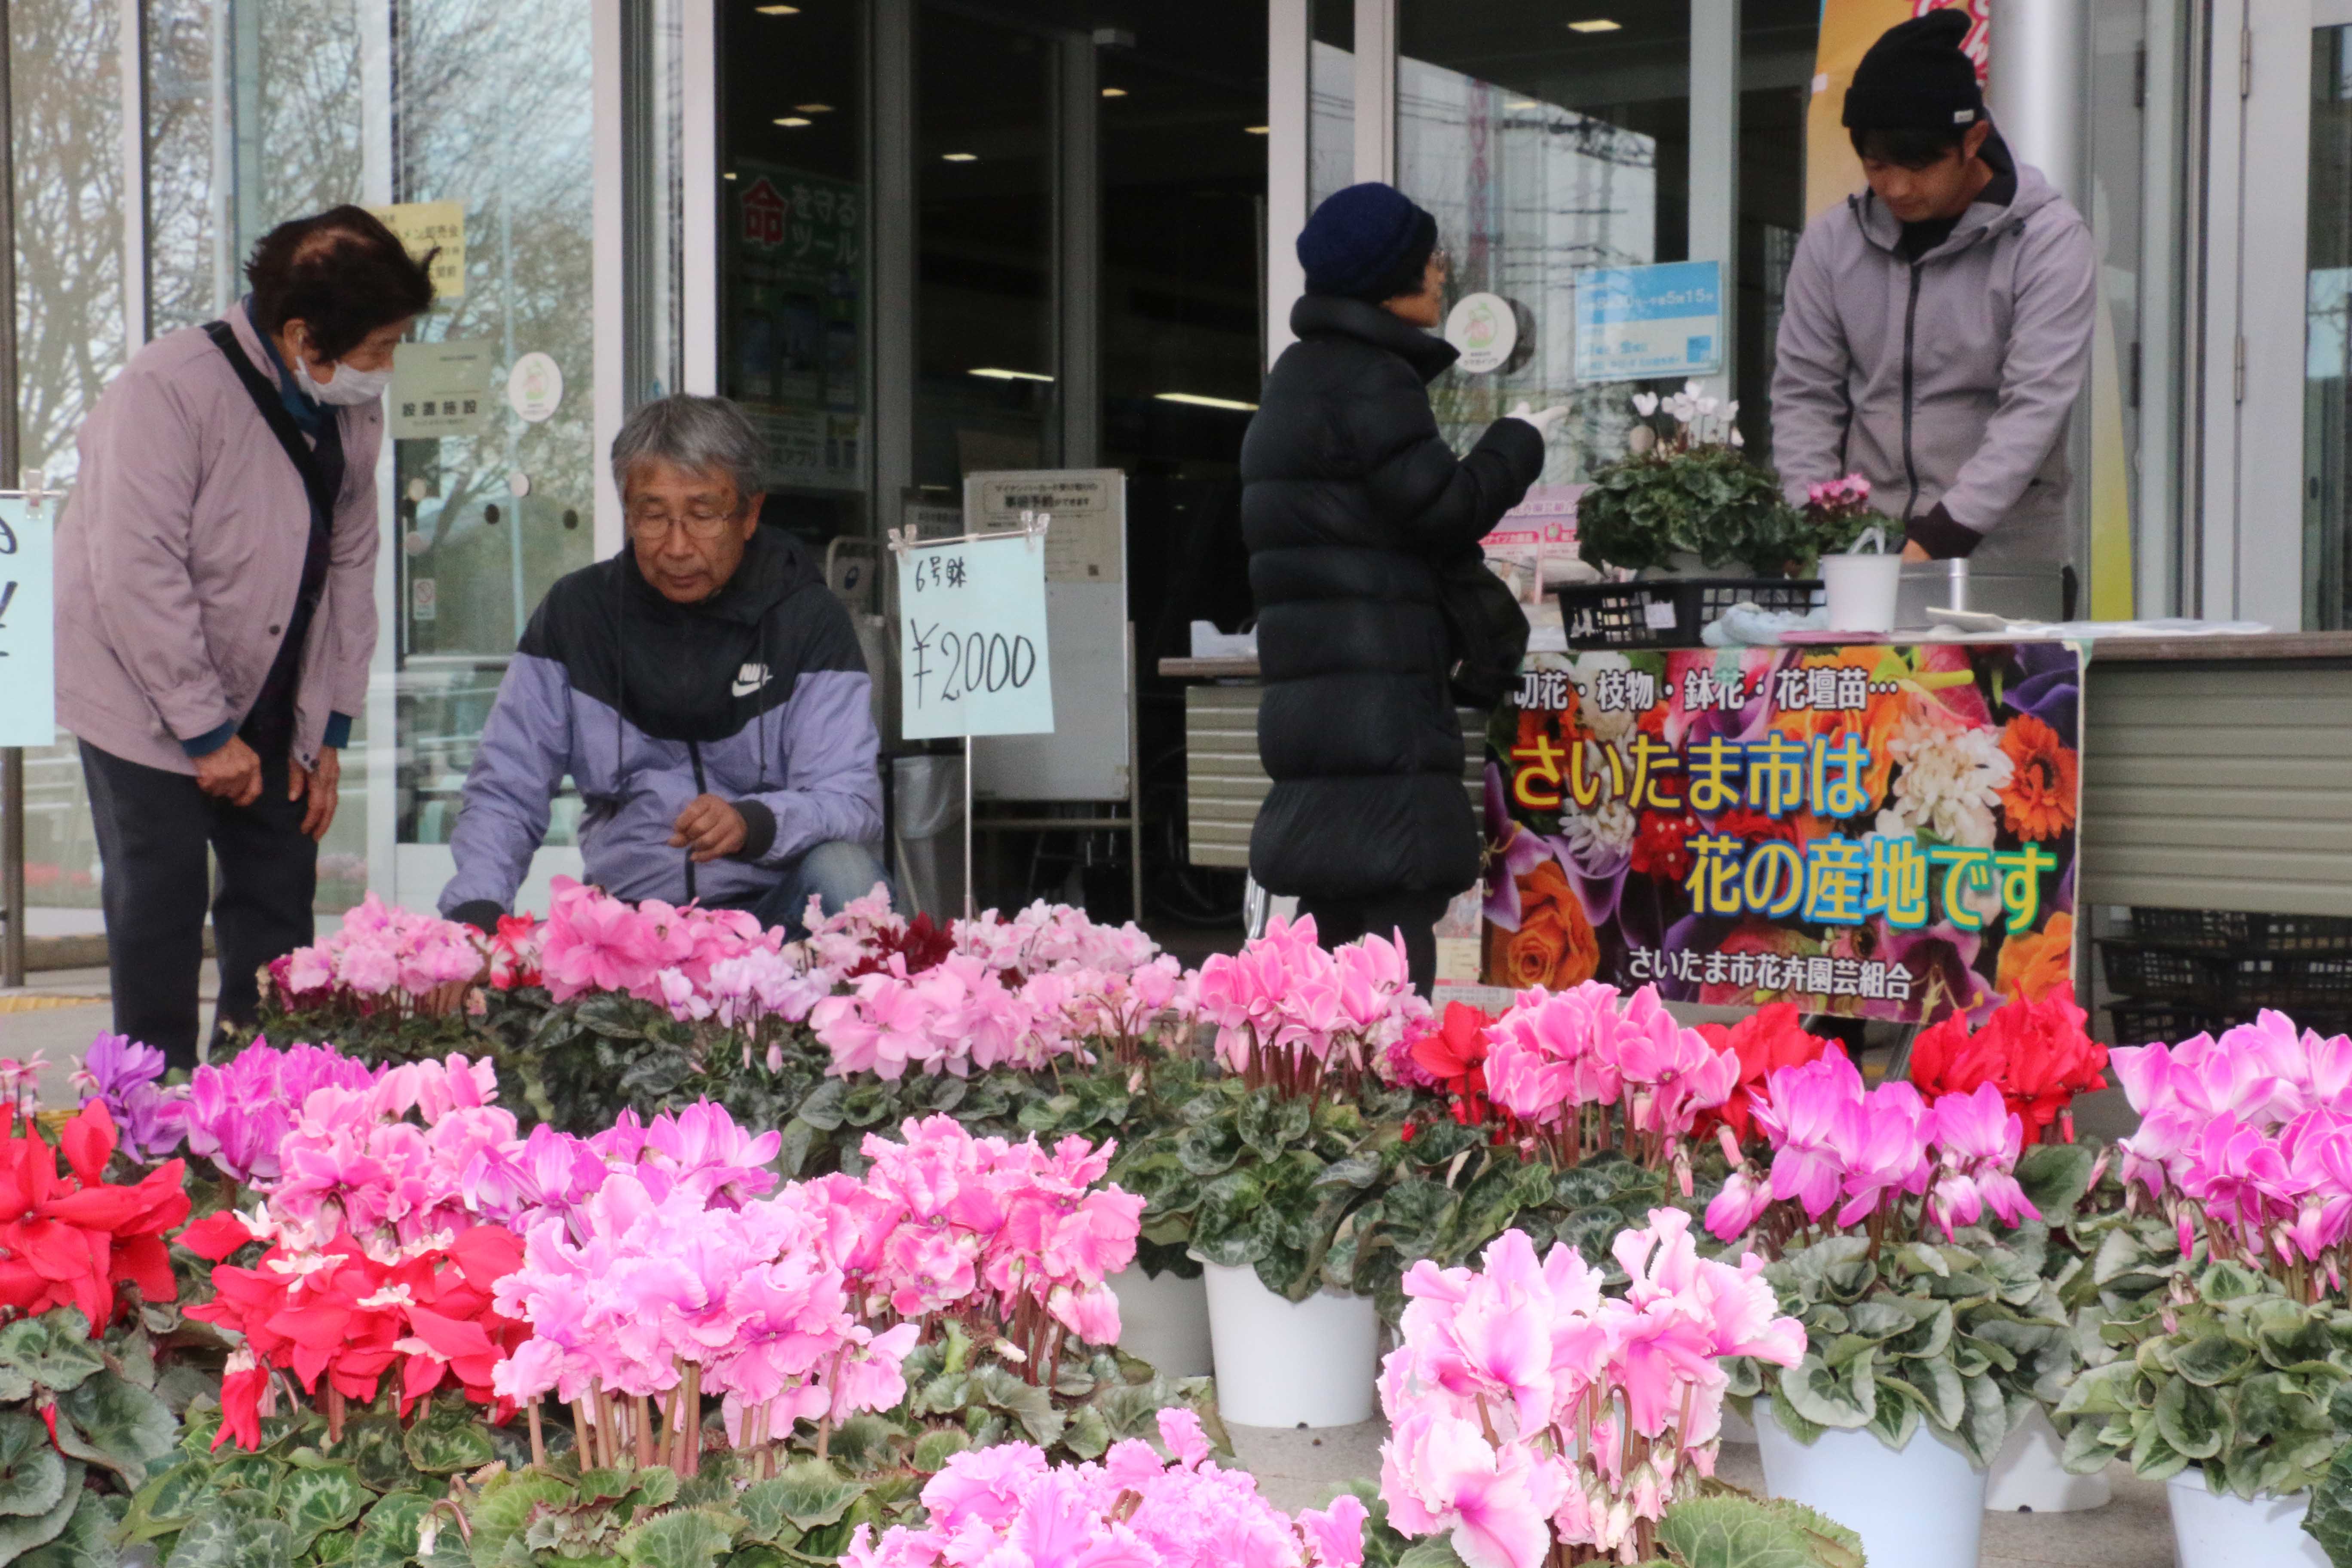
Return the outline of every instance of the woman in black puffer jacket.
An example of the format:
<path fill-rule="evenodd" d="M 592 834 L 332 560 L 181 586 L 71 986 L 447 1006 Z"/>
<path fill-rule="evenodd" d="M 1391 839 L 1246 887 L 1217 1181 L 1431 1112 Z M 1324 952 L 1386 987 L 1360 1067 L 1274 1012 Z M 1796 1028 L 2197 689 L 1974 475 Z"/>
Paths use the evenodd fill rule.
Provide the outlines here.
<path fill-rule="evenodd" d="M 1260 758 L 1274 784 L 1251 835 L 1251 874 L 1269 892 L 1297 895 L 1328 948 L 1368 932 L 1402 931 L 1417 985 L 1426 994 L 1434 974 L 1433 923 L 1480 873 L 1481 840 L 1464 784 L 1464 741 L 1448 679 L 1456 657 L 1440 602 L 1440 574 L 1476 557 L 1481 539 L 1541 473 L 1547 432 L 1565 410 L 1514 411 L 1458 460 L 1440 436 L 1424 386 L 1458 357 L 1454 347 L 1425 331 L 1442 321 L 1445 264 L 1432 216 L 1391 186 L 1366 183 L 1339 192 L 1318 206 L 1297 244 L 1308 288 L 1290 318 L 1297 340 L 1274 364 L 1242 448 L 1243 512 L 1265 692 L 1259 718 Z"/>

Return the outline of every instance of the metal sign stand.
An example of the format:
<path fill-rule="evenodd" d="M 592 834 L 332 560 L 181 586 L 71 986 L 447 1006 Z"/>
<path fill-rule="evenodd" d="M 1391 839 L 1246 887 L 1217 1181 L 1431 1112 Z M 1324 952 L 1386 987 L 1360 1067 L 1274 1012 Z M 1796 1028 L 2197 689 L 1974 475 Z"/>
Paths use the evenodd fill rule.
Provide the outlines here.
<path fill-rule="evenodd" d="M 895 556 L 902 557 L 908 548 L 1045 536 L 1050 526 L 1052 514 L 1024 510 L 1019 529 L 962 534 L 939 538 L 917 538 L 918 530 L 912 526 L 887 531 L 887 545 Z M 965 920 L 977 918 L 974 871 L 974 736 L 968 731 L 962 738 L 962 784 L 964 823 L 963 864 Z"/>

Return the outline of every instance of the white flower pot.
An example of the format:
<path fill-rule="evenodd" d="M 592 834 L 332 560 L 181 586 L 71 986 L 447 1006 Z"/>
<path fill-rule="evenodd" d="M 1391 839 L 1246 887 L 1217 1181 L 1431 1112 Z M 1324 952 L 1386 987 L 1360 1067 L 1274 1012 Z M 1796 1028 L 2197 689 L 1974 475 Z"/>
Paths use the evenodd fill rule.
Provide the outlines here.
<path fill-rule="evenodd" d="M 1118 1300 L 1121 1323 L 1119 1349 L 1146 1362 L 1171 1379 L 1205 1376 L 1213 1370 L 1205 1279 L 1197 1276 L 1188 1279 L 1168 1272 L 1153 1277 L 1137 1263 L 1107 1280 Z"/>
<path fill-rule="evenodd" d="M 1252 1268 L 1231 1268 L 1207 1262 L 1204 1271 L 1220 1415 L 1227 1421 L 1253 1426 L 1350 1426 L 1373 1417 L 1380 1325 L 1375 1304 L 1367 1297 L 1322 1290 L 1296 1304 L 1265 1289 Z"/>
<path fill-rule="evenodd" d="M 1985 1507 L 1988 1511 L 2049 1513 L 2084 1510 L 2105 1506 L 2112 1499 L 2112 1489 L 2104 1474 L 2076 1475 L 2067 1472 L 2062 1464 L 2063 1440 L 2039 1406 L 2035 1406 L 2011 1432 L 1988 1471 Z"/>
<path fill-rule="evenodd" d="M 1797 1501 L 1853 1530 L 1861 1537 L 1869 1568 L 1977 1568 L 1987 1479 L 1962 1454 L 1934 1437 L 1922 1426 L 1901 1451 L 1890 1449 L 1869 1431 L 1826 1430 L 1811 1447 L 1796 1442 L 1760 1401 L 1754 1413 L 1767 1494 Z"/>
<path fill-rule="evenodd" d="M 2167 1485 L 2174 1528 L 2177 1568 L 2329 1568 L 2329 1559 L 2318 1542 L 2302 1530 L 2309 1501 L 2307 1492 L 2283 1498 L 2264 1495 L 2249 1501 L 2230 1494 L 2216 1496 L 2210 1492 L 2201 1470 L 2191 1468 L 2171 1478 Z"/>
<path fill-rule="evenodd" d="M 1892 631 L 1896 614 L 1902 561 L 1897 553 L 1822 554 L 1819 563 L 1825 592 L 1827 621 L 1830 630 L 1882 633 Z"/>

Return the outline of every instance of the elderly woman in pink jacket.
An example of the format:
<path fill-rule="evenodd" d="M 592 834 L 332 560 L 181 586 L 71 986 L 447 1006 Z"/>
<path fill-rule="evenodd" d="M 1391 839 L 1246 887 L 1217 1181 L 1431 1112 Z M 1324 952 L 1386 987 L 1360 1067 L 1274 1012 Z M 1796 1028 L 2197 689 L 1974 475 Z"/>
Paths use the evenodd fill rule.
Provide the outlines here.
<path fill-rule="evenodd" d="M 379 538 L 374 473 L 394 346 L 434 296 L 426 268 L 365 209 L 346 205 L 278 226 L 257 243 L 245 270 L 253 291 L 219 321 L 170 333 L 142 347 L 106 390 L 79 432 L 79 476 L 61 522 L 56 563 L 58 718 L 79 739 L 100 855 L 116 1031 L 161 1048 L 175 1067 L 195 1063 L 202 931 L 209 905 L 220 968 L 219 1022 L 251 1022 L 258 1005 L 257 970 L 312 939 L 317 847 L 338 807 L 339 754 L 364 694 L 376 632 L 373 574 Z"/>

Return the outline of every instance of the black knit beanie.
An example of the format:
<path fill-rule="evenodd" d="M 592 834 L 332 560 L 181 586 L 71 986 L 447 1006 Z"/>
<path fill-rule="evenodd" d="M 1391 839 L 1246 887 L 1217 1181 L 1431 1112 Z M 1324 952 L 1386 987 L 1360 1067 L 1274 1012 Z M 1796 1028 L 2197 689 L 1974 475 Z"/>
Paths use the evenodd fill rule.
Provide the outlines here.
<path fill-rule="evenodd" d="M 1986 117 L 1986 110 L 1973 63 L 1960 47 L 1971 23 L 1962 10 L 1945 7 L 1891 27 L 1873 44 L 1858 64 L 1843 103 L 1843 125 L 1852 131 L 1933 130 L 1962 132 Z"/>
<path fill-rule="evenodd" d="M 1360 299 L 1372 303 L 1419 291 L 1426 264 L 1436 245 L 1437 230 L 1434 217 L 1389 184 L 1367 181 L 1335 193 L 1318 206 L 1296 242 L 1308 293 Z"/>

